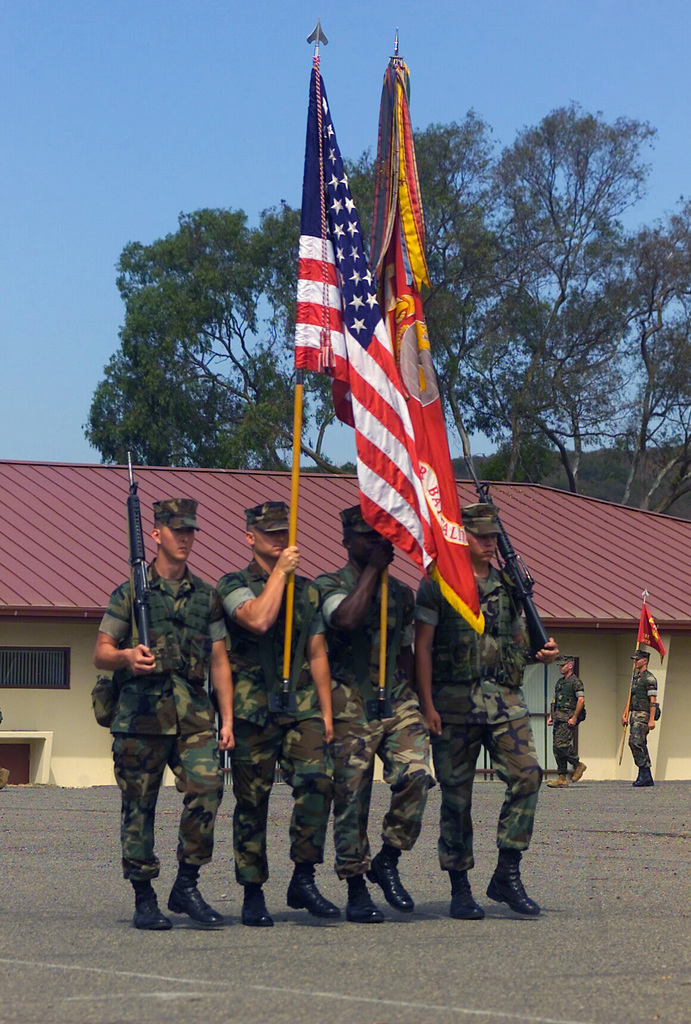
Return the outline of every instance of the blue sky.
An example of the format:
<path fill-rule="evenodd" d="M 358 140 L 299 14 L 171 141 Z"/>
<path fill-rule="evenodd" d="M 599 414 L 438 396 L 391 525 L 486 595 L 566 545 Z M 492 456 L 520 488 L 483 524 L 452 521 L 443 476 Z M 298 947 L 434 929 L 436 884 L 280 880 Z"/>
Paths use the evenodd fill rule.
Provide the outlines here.
<path fill-rule="evenodd" d="M 401 53 L 411 69 L 411 111 L 415 127 L 460 120 L 471 106 L 492 126 L 498 144 L 507 145 L 522 127 L 538 123 L 551 109 L 575 101 L 610 120 L 622 115 L 648 121 L 658 129 L 647 198 L 633 213 L 633 223 L 653 221 L 671 210 L 688 188 L 691 147 L 690 63 L 691 5 L 682 0 L 481 0 L 416 2 L 259 0 L 0 0 L 1 195 L 0 268 L 0 459 L 99 462 L 82 434 L 93 392 L 117 344 L 124 311 L 115 283 L 115 265 L 123 246 L 134 239 L 146 243 L 176 230 L 178 214 L 207 206 L 243 208 L 253 222 L 261 210 L 284 199 L 295 206 L 300 200 L 311 54 L 306 38 L 319 16 L 330 43 L 322 49 L 322 70 L 342 153 L 352 158 L 375 144 L 381 83 L 398 25 Z"/>

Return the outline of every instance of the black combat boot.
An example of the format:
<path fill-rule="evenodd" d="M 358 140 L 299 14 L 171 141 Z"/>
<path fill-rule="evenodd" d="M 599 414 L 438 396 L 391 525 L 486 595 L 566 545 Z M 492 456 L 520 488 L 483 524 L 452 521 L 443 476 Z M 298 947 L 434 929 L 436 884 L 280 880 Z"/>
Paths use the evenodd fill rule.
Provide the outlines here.
<path fill-rule="evenodd" d="M 168 909 L 174 913 L 186 914 L 194 921 L 199 924 L 210 927 L 224 925 L 224 917 L 205 902 L 197 887 L 199 868 L 195 865 L 180 863 L 177 877 L 170 894 L 168 902 Z"/>
<path fill-rule="evenodd" d="M 168 930 L 172 927 L 172 923 L 159 909 L 155 892 L 150 881 L 143 881 L 131 879 L 135 894 L 135 911 L 133 919 L 133 924 L 135 928 L 146 930 Z"/>
<path fill-rule="evenodd" d="M 293 909 L 305 909 L 313 916 L 326 919 L 338 919 L 341 915 L 339 908 L 325 898 L 318 890 L 315 880 L 315 865 L 310 863 L 296 864 L 287 893 L 287 904 Z"/>
<path fill-rule="evenodd" d="M 639 767 L 637 777 L 631 785 L 636 788 L 642 786 L 642 781 L 644 769 Z"/>
<path fill-rule="evenodd" d="M 485 912 L 474 900 L 468 878 L 467 871 L 449 870 L 452 896 L 450 907 L 450 917 L 457 919 L 481 919 L 485 917 Z"/>
<path fill-rule="evenodd" d="M 384 921 L 384 916 L 371 899 L 363 875 L 347 879 L 348 889 L 348 898 L 346 906 L 346 919 L 351 922 L 358 923 L 380 923 Z"/>
<path fill-rule="evenodd" d="M 525 915 L 536 916 L 540 915 L 540 907 L 527 896 L 521 880 L 519 867 L 521 858 L 521 852 L 513 849 L 500 849 L 497 866 L 487 889 L 487 896 L 497 902 L 506 903 L 514 912 Z"/>
<path fill-rule="evenodd" d="M 266 908 L 265 900 L 261 883 L 249 883 L 244 886 L 244 897 L 242 911 L 242 923 L 247 926 L 256 927 L 273 927 L 274 923 Z"/>
<path fill-rule="evenodd" d="M 654 782 L 651 771 L 650 767 L 641 769 L 641 778 L 638 784 L 640 788 L 654 786 Z"/>
<path fill-rule="evenodd" d="M 369 880 L 379 885 L 383 891 L 386 901 L 397 910 L 408 913 L 414 911 L 414 901 L 401 882 L 397 866 L 401 851 L 385 843 L 380 852 L 372 859 L 371 867 L 367 874 Z"/>

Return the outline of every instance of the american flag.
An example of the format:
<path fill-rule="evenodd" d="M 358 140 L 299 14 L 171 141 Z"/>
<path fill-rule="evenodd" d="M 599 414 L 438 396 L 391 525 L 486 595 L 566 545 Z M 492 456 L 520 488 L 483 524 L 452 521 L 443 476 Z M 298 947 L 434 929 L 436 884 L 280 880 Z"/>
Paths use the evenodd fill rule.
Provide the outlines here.
<path fill-rule="evenodd" d="M 435 556 L 429 513 L 422 486 L 414 433 L 390 339 L 376 296 L 376 282 L 369 269 L 363 246 L 360 224 L 343 166 L 316 57 L 311 79 L 302 208 L 302 224 L 299 257 L 295 362 L 297 368 L 329 373 L 334 379 L 334 394 L 337 416 L 355 426 L 362 513 L 368 523 L 406 552 L 425 572 Z"/>

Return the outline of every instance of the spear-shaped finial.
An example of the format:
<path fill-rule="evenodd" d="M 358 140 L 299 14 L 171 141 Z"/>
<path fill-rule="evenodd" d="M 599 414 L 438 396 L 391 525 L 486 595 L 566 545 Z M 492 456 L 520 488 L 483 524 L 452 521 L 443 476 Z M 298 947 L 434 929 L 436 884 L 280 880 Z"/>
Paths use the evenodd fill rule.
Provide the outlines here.
<path fill-rule="evenodd" d="M 649 595 L 649 593 L 646 588 L 645 590 L 644 588 L 641 595 L 644 603 L 646 603 Z"/>
<path fill-rule="evenodd" d="M 319 57 L 319 50 L 320 42 L 328 46 L 328 40 L 321 27 L 320 19 L 318 19 L 315 29 L 312 32 L 307 38 L 307 42 L 310 43 L 314 42 L 315 46 L 315 57 Z"/>
<path fill-rule="evenodd" d="M 396 27 L 395 36 L 394 53 L 394 57 L 398 58 L 399 54 L 399 32 L 398 27 Z"/>

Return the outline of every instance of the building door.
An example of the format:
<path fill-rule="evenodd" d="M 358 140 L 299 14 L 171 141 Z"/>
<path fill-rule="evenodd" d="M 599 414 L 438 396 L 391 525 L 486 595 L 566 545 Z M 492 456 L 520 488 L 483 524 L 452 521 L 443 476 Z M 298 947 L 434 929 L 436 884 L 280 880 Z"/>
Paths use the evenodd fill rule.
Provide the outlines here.
<path fill-rule="evenodd" d="M 28 784 L 30 780 L 30 743 L 1 743 L 0 748 L 0 766 L 9 770 L 10 774 L 9 784 Z"/>

